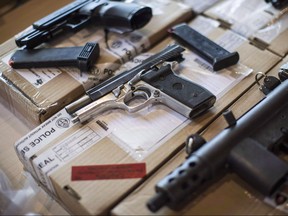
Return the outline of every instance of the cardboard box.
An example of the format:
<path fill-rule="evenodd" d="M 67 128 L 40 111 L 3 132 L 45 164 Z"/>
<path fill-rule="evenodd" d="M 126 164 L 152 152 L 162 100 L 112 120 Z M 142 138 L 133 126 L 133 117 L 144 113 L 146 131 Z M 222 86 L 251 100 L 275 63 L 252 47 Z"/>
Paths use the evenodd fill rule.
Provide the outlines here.
<path fill-rule="evenodd" d="M 2 54 L 2 48 L 0 53 L 1 59 L 1 73 L 4 78 L 9 81 L 9 87 L 16 88 L 18 93 L 17 98 L 21 98 L 20 102 L 25 100 L 25 104 L 14 102 L 20 107 L 15 107 L 20 113 L 27 108 L 31 109 L 29 111 L 22 113 L 34 125 L 44 121 L 66 105 L 82 96 L 86 90 L 111 76 L 120 65 L 129 60 L 134 56 L 142 52 L 155 44 L 160 40 L 167 35 L 167 29 L 176 23 L 185 21 L 192 17 L 192 11 L 185 5 L 172 2 L 163 4 L 159 1 L 155 1 L 152 5 L 157 5 L 154 10 L 154 14 L 152 20 L 143 28 L 137 31 L 124 35 L 113 33 L 108 33 L 108 43 L 105 42 L 103 30 L 95 27 L 86 28 L 75 34 L 64 35 L 44 45 L 50 47 L 84 46 L 87 41 L 97 41 L 101 47 L 100 56 L 96 64 L 90 72 L 81 76 L 78 68 L 53 68 L 12 70 L 7 64 L 13 52 L 17 49 L 15 44 L 11 43 L 2 45 L 4 51 Z M 169 14 L 168 18 L 165 14 Z M 13 100 L 14 96 L 10 98 Z"/>
<path fill-rule="evenodd" d="M 163 105 L 157 105 L 146 108 L 136 113 L 130 114 L 122 110 L 111 111 L 96 117 L 84 124 L 76 123 L 71 123 L 73 117 L 67 114 L 64 109 L 59 112 L 36 128 L 17 142 L 15 148 L 19 158 L 29 172 L 73 214 L 104 214 L 108 212 L 118 203 L 138 186 L 152 173 L 183 148 L 183 143 L 189 134 L 203 131 L 215 117 L 238 98 L 254 81 L 254 77 L 248 74 L 253 70 L 243 64 L 250 64 L 256 69 L 266 72 L 279 61 L 279 57 L 267 51 L 259 50 L 244 39 L 236 50 L 240 52 L 241 63 L 222 70 L 216 73 L 212 71 L 202 59 L 186 49 L 184 53 L 184 61 L 180 63 L 176 73 L 208 88 L 214 87 L 213 93 L 218 97 L 214 107 L 208 112 L 192 120 L 187 119 L 183 116 Z M 216 38 L 225 35 L 226 31 L 212 24 L 209 28 L 210 19 L 206 24 L 205 31 Z M 171 38 L 167 38 L 147 53 L 157 53 L 170 43 L 174 43 Z M 90 174 L 97 172 L 103 176 L 98 178 L 112 178 L 103 180 L 92 180 Z M 98 103 L 115 97 L 111 94 L 102 98 Z M 249 61 L 251 56 L 259 58 L 260 63 Z M 198 72 L 202 73 L 202 77 L 194 74 Z M 204 23 L 198 20 L 195 25 L 199 27 L 199 22 Z M 81 180 L 75 178 L 80 176 Z M 80 174 L 78 169 L 80 165 Z"/>
<path fill-rule="evenodd" d="M 237 3 L 228 0 L 224 0 L 216 4 L 212 7 L 205 11 L 205 16 L 206 15 L 215 19 L 221 21 L 222 25 L 227 27 L 236 32 L 249 39 L 257 46 L 261 49 L 267 49 L 283 57 L 288 53 L 288 46 L 285 41 L 288 35 L 288 18 L 285 14 L 285 9 L 281 10 L 275 9 L 272 5 L 260 0 L 253 1 L 243 0 L 238 0 Z"/>
<path fill-rule="evenodd" d="M 111 211 L 111 215 L 285 215 L 286 213 L 264 202 L 265 197 L 258 192 L 241 179 L 235 173 L 228 173 L 208 187 L 193 200 L 182 209 L 178 211 L 175 211 L 165 206 L 155 213 L 150 212 L 146 205 L 149 200 L 156 194 L 155 185 L 172 171 L 174 170 L 188 158 L 184 148 L 180 152 L 168 161 L 140 186 L 132 192 Z M 259 90 L 259 85 L 255 84 L 232 105 L 229 108 L 233 113 L 237 119 L 250 109 L 266 96 Z M 228 125 L 223 116 L 221 116 L 211 123 L 201 135 L 205 140 L 209 141 L 228 126 Z M 277 76 L 280 67 L 284 64 L 288 62 L 288 56 L 267 73 L 267 75 Z M 281 207 L 287 211 L 287 207 Z M 263 79 L 258 82 L 262 83 Z"/>

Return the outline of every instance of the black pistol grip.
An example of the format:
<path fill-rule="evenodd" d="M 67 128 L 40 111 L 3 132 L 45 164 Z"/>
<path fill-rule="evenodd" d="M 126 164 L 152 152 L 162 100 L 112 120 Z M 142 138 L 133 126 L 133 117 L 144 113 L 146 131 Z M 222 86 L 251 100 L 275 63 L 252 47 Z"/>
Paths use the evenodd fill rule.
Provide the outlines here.
<path fill-rule="evenodd" d="M 208 109 L 213 106 L 216 100 L 216 96 L 209 91 L 203 87 L 194 83 L 175 74 L 172 70 L 170 65 L 164 65 L 158 71 L 153 70 L 141 76 L 141 79 L 152 86 L 160 90 L 171 97 L 192 109 L 188 117 L 192 118 L 197 116 Z"/>
<path fill-rule="evenodd" d="M 235 64 L 239 61 L 239 56 L 238 52 L 233 52 L 231 53 L 208 38 L 198 32 L 185 23 L 182 23 L 171 28 L 169 31 L 174 38 L 188 48 L 203 58 L 213 66 L 213 70 L 217 71 Z"/>

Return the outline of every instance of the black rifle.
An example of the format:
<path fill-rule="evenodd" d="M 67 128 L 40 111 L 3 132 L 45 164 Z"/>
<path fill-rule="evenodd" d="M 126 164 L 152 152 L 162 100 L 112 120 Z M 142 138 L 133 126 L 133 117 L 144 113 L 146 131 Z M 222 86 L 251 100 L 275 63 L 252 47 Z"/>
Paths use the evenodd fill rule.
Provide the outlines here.
<path fill-rule="evenodd" d="M 18 47 L 33 48 L 67 31 L 77 31 L 90 24 L 102 26 L 106 29 L 123 33 L 135 30 L 141 28 L 147 24 L 152 17 L 152 8 L 132 3 L 116 2 L 105 0 L 77 0 L 69 4 L 43 18 L 32 24 L 32 29 L 27 32 L 25 32 L 15 40 Z"/>
<path fill-rule="evenodd" d="M 186 144 L 195 142 L 197 145 L 185 162 L 160 181 L 156 186 L 157 193 L 147 204 L 148 208 L 154 212 L 166 205 L 175 210 L 179 210 L 182 208 L 212 183 L 228 171 L 234 172 L 271 201 L 274 206 L 284 205 L 288 199 L 288 163 L 279 157 L 280 153 L 288 150 L 288 79 L 279 85 L 260 102 L 244 115 L 236 121 L 232 112 L 227 112 L 225 116 L 229 126 L 207 143 L 200 135 L 193 135 L 187 139 Z"/>

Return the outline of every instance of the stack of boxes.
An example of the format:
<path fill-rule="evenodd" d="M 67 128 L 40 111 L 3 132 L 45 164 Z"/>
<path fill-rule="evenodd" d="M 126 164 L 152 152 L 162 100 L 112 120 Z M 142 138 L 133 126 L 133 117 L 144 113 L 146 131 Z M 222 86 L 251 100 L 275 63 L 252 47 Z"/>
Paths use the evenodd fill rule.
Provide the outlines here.
<path fill-rule="evenodd" d="M 66 38 L 59 38 L 46 46 L 53 47 L 84 45 L 87 41 L 98 41 L 101 48 L 100 57 L 91 74 L 81 77 L 76 69 L 69 68 L 14 70 L 7 64 L 9 57 L 17 49 L 12 39 L 2 45 L 1 63 L 2 81 L 0 92 L 13 110 L 23 116 L 29 124 L 38 125 L 15 144 L 15 150 L 24 166 L 47 192 L 72 214 L 100 215 L 110 213 L 114 215 L 150 215 L 145 203 L 155 194 L 154 185 L 169 172 L 185 160 L 184 143 L 188 135 L 205 131 L 204 135 L 207 140 L 217 134 L 226 126 L 219 115 L 227 108 L 231 108 L 239 117 L 260 100 L 263 96 L 255 82 L 255 74 L 259 72 L 276 74 L 277 69 L 287 58 L 283 60 L 288 51 L 283 42 L 283 35 L 288 34 L 285 25 L 285 20 L 280 19 L 281 31 L 274 32 L 273 39 L 259 45 L 260 37 L 258 33 L 262 30 L 248 22 L 237 23 L 237 17 L 232 20 L 229 13 L 224 13 L 233 1 L 214 1 L 196 8 L 188 2 L 162 1 L 158 0 L 150 3 L 155 12 L 151 22 L 141 30 L 122 36 L 112 33 L 109 37 L 107 49 L 102 30 L 92 26 Z M 239 63 L 219 71 L 213 71 L 207 62 L 188 48 L 183 52 L 184 60 L 174 70 L 178 75 L 210 90 L 217 98 L 215 105 L 209 111 L 194 119 L 188 119 L 163 104 L 150 106 L 136 113 L 128 113 L 122 110 L 111 110 L 84 123 L 73 122 L 73 116 L 69 115 L 63 107 L 83 95 L 86 90 L 112 75 L 121 67 L 129 69 L 145 58 L 159 52 L 168 45 L 178 43 L 168 35 L 167 29 L 184 21 L 193 28 L 230 52 L 238 51 L 240 58 Z M 218 214 L 277 213 L 277 211 L 259 201 L 260 196 L 253 197 L 235 176 L 229 175 L 197 200 L 197 206 L 193 203 L 181 211 L 181 214 Z M 249 5 L 257 6 L 260 19 L 268 8 L 278 16 L 271 6 L 259 0 L 248 2 L 239 0 L 231 16 L 249 11 Z M 46 76 L 46 82 L 37 86 L 26 74 Z M 164 207 L 159 213 L 161 215 L 180 214 Z M 124 49 L 111 49 L 112 45 L 120 41 Z M 225 203 L 226 208 L 221 208 L 219 203 Z M 219 195 L 228 192 L 227 198 Z M 244 34 L 244 29 L 250 29 L 249 33 Z M 252 19 L 259 20 L 254 13 Z M 132 38 L 139 38 L 136 42 Z"/>

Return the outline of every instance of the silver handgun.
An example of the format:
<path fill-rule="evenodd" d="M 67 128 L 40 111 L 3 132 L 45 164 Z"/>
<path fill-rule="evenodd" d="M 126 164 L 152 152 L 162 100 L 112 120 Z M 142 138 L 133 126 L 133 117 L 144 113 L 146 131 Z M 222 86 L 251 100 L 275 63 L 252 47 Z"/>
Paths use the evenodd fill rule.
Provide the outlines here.
<path fill-rule="evenodd" d="M 73 114 L 73 122 L 77 122 L 80 121 L 82 123 L 106 111 L 117 109 L 121 109 L 131 113 L 136 112 L 152 104 L 161 103 L 178 112 L 188 118 L 193 118 L 197 116 L 212 107 L 216 101 L 216 97 L 211 92 L 187 79 L 182 78 L 173 71 L 173 62 L 160 62 L 160 63 L 151 67 L 150 69 L 141 71 L 129 81 L 123 85 L 121 85 L 109 94 L 99 99 L 80 109 Z"/>

